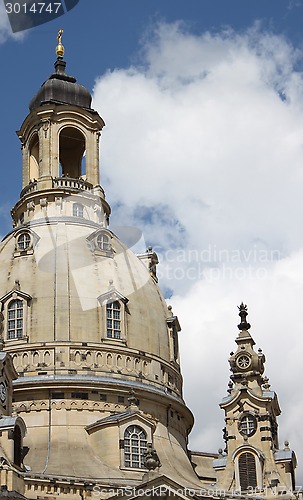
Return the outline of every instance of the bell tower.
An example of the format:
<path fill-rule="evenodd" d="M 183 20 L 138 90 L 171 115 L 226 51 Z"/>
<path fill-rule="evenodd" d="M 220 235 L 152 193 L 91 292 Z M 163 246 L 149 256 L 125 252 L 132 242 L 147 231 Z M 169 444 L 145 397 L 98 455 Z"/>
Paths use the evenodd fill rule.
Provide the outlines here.
<path fill-rule="evenodd" d="M 100 185 L 99 172 L 99 140 L 104 122 L 97 112 L 91 108 L 91 96 L 88 90 L 76 82 L 75 78 L 66 74 L 66 63 L 63 59 L 64 49 L 62 42 L 62 36 L 63 30 L 59 30 L 58 43 L 56 50 L 57 58 L 54 66 L 55 70 L 43 84 L 38 92 L 31 101 L 29 106 L 30 112 L 17 133 L 22 145 L 22 189 L 19 201 L 12 211 L 13 220 L 15 226 L 29 223 L 37 218 L 58 216 L 58 206 L 60 198 L 68 201 L 67 195 L 81 193 L 83 209 L 89 211 L 91 219 L 97 223 L 109 221 L 110 208 L 105 200 L 104 191 Z M 72 216 L 72 204 L 67 204 L 61 212 L 62 215 Z"/>
<path fill-rule="evenodd" d="M 218 482 L 218 489 L 222 488 L 228 491 L 238 491 L 251 495 L 263 494 L 267 497 L 281 496 L 294 497 L 295 486 L 294 473 L 296 465 L 296 458 L 294 452 L 290 450 L 286 441 L 283 449 L 279 449 L 277 418 L 281 412 L 276 393 L 271 390 L 268 378 L 263 376 L 264 371 L 265 357 L 261 349 L 256 352 L 254 348 L 255 343 L 249 331 L 250 325 L 247 321 L 247 306 L 242 303 L 238 308 L 241 320 L 238 326 L 240 331 L 236 339 L 237 348 L 236 352 L 232 352 L 229 359 L 231 374 L 228 386 L 228 396 L 223 399 L 219 406 L 225 411 L 225 419 L 226 427 L 222 430 L 226 446 L 224 450 L 220 449 L 218 458 L 214 460 L 213 466 L 217 472 Z"/>

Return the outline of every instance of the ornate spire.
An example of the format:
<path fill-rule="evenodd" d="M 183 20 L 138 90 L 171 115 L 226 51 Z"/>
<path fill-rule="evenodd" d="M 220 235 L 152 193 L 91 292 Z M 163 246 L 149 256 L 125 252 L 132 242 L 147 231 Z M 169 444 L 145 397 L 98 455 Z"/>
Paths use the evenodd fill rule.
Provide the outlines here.
<path fill-rule="evenodd" d="M 239 312 L 240 310 L 239 315 L 241 319 L 241 321 L 239 325 L 238 326 L 239 330 L 244 331 L 246 331 L 250 329 L 251 325 L 247 322 L 246 318 L 248 314 L 247 309 L 247 305 L 244 305 L 243 301 L 239 307 L 238 305 Z"/>
<path fill-rule="evenodd" d="M 63 45 L 62 42 L 63 29 L 61 27 L 58 32 L 58 34 L 57 38 L 58 44 L 56 48 L 56 53 L 58 58 L 63 58 L 65 50 Z"/>
<path fill-rule="evenodd" d="M 229 386 L 228 391 L 231 395 L 240 383 L 240 387 L 247 386 L 251 388 L 255 387 L 259 392 L 263 382 L 262 375 L 264 371 L 265 356 L 260 348 L 257 353 L 253 347 L 255 343 L 249 331 L 251 326 L 247 321 L 248 309 L 246 304 L 242 303 L 238 308 L 241 321 L 238 327 L 240 331 L 235 341 L 237 342 L 238 347 L 236 352 L 231 354 L 229 361 L 232 373 L 231 378 L 235 386 Z"/>

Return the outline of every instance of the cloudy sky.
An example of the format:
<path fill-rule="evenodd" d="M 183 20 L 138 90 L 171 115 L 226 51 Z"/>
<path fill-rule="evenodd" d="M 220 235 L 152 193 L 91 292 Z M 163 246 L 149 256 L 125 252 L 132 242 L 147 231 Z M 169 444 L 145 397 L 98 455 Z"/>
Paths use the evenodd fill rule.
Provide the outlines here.
<path fill-rule="evenodd" d="M 229 378 L 228 355 L 233 349 L 239 321 L 237 306 L 243 301 L 248 304 L 252 335 L 267 357 L 266 373 L 279 397 L 282 413 L 280 420 L 280 446 L 287 439 L 297 453 L 299 461 L 298 482 L 303 483 L 302 383 L 303 325 L 301 316 L 303 297 L 303 74 L 302 1 L 278 1 L 230 0 L 165 0 L 161 1 L 113 0 L 110 6 L 100 0 L 80 0 L 80 4 L 59 20 L 64 29 L 68 71 L 93 91 L 94 105 L 106 122 L 101 144 L 101 181 L 113 210 L 112 224 L 138 226 L 143 232 L 145 244 L 152 244 L 160 257 L 158 273 L 162 290 L 181 322 L 180 342 L 186 401 L 197 419 L 190 444 L 194 450 L 215 451 L 222 446 L 223 413 L 217 405 L 225 395 Z M 27 103 L 52 70 L 58 21 L 12 36 L 4 11 L 0 11 L 1 89 L 3 93 L 1 129 L 2 144 L 1 235 L 9 230 L 9 210 L 17 198 L 20 187 L 21 162 L 18 139 L 13 135 L 27 113 Z"/>

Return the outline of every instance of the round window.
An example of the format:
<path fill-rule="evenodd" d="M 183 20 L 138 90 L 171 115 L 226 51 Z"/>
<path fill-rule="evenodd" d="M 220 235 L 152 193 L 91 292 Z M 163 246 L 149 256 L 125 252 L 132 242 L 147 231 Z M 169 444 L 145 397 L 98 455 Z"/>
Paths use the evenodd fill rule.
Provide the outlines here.
<path fill-rule="evenodd" d="M 18 248 L 20 251 L 24 251 L 28 249 L 30 247 L 31 243 L 31 236 L 27 233 L 23 233 L 19 235 L 17 239 L 17 244 Z"/>
<path fill-rule="evenodd" d="M 255 433 L 257 426 L 257 422 L 255 416 L 251 414 L 245 414 L 240 418 L 239 425 L 239 430 L 241 434 L 247 436 L 251 436 Z"/>

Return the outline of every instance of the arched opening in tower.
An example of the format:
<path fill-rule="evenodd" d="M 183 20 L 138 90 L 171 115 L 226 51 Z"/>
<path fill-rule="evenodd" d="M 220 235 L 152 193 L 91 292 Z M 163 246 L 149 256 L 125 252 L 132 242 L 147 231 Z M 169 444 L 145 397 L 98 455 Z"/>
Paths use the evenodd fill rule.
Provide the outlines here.
<path fill-rule="evenodd" d="M 76 128 L 72 127 L 66 127 L 61 132 L 59 138 L 59 152 L 60 172 L 60 176 L 64 176 L 74 178 L 78 178 L 86 173 L 85 151 L 86 147 L 84 135 Z"/>
<path fill-rule="evenodd" d="M 30 142 L 29 151 L 29 176 L 30 180 L 38 179 L 39 175 L 39 139 L 37 134 L 35 134 L 32 138 Z"/>
<path fill-rule="evenodd" d="M 22 436 L 20 428 L 18 425 L 16 425 L 13 432 L 14 448 L 14 464 L 20 467 L 22 463 Z"/>

